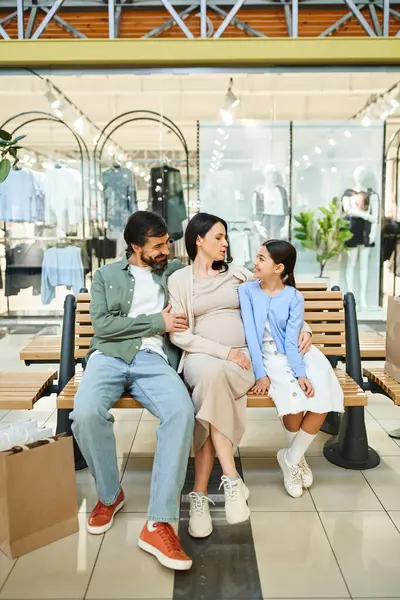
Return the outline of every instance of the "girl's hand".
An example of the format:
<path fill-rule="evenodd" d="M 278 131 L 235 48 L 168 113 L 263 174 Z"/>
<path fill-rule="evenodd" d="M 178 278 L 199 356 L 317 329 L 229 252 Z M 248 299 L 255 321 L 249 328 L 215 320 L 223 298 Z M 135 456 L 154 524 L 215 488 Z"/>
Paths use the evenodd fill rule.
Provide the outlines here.
<path fill-rule="evenodd" d="M 257 380 L 254 385 L 250 392 L 257 395 L 262 395 L 266 394 L 269 390 L 270 385 L 270 381 L 269 377 L 265 376 Z"/>
<path fill-rule="evenodd" d="M 228 360 L 236 363 L 240 367 L 245 370 L 250 370 L 252 366 L 252 364 L 249 358 L 241 351 L 237 348 L 232 348 L 229 353 L 228 358 Z"/>
<path fill-rule="evenodd" d="M 312 334 L 304 331 L 300 333 L 299 338 L 299 351 L 303 356 L 311 349 L 312 345 Z"/>
<path fill-rule="evenodd" d="M 309 398 L 313 397 L 315 392 L 312 383 L 305 377 L 299 377 L 298 380 L 299 384 L 301 388 L 304 392 L 307 398 Z"/>

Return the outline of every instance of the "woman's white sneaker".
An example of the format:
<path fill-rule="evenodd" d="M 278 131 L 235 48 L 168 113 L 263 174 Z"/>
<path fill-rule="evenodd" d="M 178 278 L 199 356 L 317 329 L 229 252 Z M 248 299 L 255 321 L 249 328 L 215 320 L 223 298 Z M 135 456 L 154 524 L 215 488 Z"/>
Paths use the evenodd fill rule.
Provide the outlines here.
<path fill-rule="evenodd" d="M 210 499 L 204 495 L 200 495 L 194 491 L 189 494 L 190 505 L 189 516 L 189 528 L 188 528 L 190 536 L 196 538 L 206 538 L 212 533 L 213 529 L 212 521 L 209 509 L 209 503 Z"/>
<path fill-rule="evenodd" d="M 284 482 L 285 488 L 289 495 L 295 498 L 300 498 L 303 493 L 303 489 L 301 473 L 300 467 L 297 465 L 292 465 L 288 463 L 287 459 L 287 455 L 288 449 L 281 449 L 277 454 L 277 459 L 283 473 L 284 477 Z"/>
<path fill-rule="evenodd" d="M 224 487 L 226 520 L 230 524 L 237 524 L 246 521 L 250 516 L 250 510 L 247 504 L 247 501 L 249 497 L 249 491 L 240 477 L 233 480 L 226 476 L 222 476 L 219 488 Z"/>
<path fill-rule="evenodd" d="M 311 487 L 313 483 L 313 475 L 311 469 L 306 461 L 305 457 L 303 455 L 303 457 L 299 463 L 298 467 L 299 466 L 301 474 L 302 484 L 303 488 L 307 489 Z"/>

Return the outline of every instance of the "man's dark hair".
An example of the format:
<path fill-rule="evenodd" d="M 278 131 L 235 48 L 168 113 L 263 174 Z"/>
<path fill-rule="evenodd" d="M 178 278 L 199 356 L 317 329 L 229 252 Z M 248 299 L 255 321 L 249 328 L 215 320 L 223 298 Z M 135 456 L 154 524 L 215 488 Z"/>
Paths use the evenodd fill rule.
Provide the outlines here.
<path fill-rule="evenodd" d="M 143 247 L 149 237 L 162 237 L 168 234 L 167 224 L 161 216 L 153 212 L 147 211 L 135 211 L 129 218 L 124 231 L 124 238 L 127 245 L 126 252 L 128 256 L 132 255 L 132 244 Z"/>

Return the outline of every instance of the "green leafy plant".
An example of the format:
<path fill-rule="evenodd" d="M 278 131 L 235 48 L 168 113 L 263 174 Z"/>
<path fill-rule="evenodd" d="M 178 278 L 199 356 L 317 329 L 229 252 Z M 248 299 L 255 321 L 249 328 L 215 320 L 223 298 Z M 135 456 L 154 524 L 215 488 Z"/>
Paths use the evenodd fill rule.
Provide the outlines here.
<path fill-rule="evenodd" d="M 327 206 L 318 208 L 323 217 L 315 218 L 314 211 L 301 212 L 300 215 L 294 217 L 299 225 L 294 229 L 295 233 L 295 238 L 299 240 L 305 249 L 315 251 L 317 260 L 320 265 L 320 272 L 319 276 L 322 277 L 326 265 L 329 260 L 347 251 L 347 247 L 345 243 L 353 237 L 353 235 L 349 228 L 349 222 L 343 218 L 340 213 L 340 204 L 338 198 L 334 198 Z"/>
<path fill-rule="evenodd" d="M 23 135 L 19 136 L 13 139 L 11 134 L 4 130 L 0 129 L 0 183 L 2 183 L 7 177 L 12 166 L 15 166 L 18 162 L 18 150 L 22 148 L 18 143 L 27 136 Z M 9 158 L 6 157 L 9 156 L 13 161 L 13 165 Z"/>

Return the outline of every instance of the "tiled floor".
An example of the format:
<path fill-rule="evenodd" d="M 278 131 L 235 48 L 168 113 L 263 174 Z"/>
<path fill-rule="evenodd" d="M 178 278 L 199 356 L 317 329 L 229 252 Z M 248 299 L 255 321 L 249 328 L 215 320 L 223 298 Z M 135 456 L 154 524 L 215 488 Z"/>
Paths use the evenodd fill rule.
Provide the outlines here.
<path fill-rule="evenodd" d="M 292 499 L 284 492 L 275 454 L 284 444 L 284 435 L 273 409 L 252 409 L 248 411 L 248 427 L 239 449 L 245 478 L 250 491 L 251 522 L 263 598 L 268 599 L 375 599 L 390 598 L 400 600 L 400 442 L 389 438 L 386 432 L 400 427 L 400 410 L 382 395 L 370 396 L 366 422 L 370 445 L 381 453 L 381 464 L 375 469 L 363 472 L 342 470 L 328 463 L 322 455 L 323 445 L 328 436 L 321 433 L 310 449 L 309 459 L 315 478 L 314 486 L 299 500 Z M 115 428 L 122 481 L 127 497 L 126 504 L 109 532 L 103 536 L 88 536 L 84 522 L 96 499 L 94 485 L 87 470 L 76 473 L 80 515 L 80 533 L 12 561 L 0 552 L 0 599 L 104 599 L 164 599 L 173 597 L 174 576 L 137 548 L 137 537 L 145 519 L 151 475 L 152 456 L 155 447 L 157 420 L 144 411 L 115 411 Z M 29 415 L 19 412 L 0 412 L 0 425 L 28 417 L 55 425 L 54 398 L 44 398 Z M 0 359 L 6 355 L 7 369 L 24 369 L 17 360 L 18 348 L 26 342 L 26 336 L 11 336 L 0 340 Z M 190 600 L 209 600 L 200 596 Z"/>

